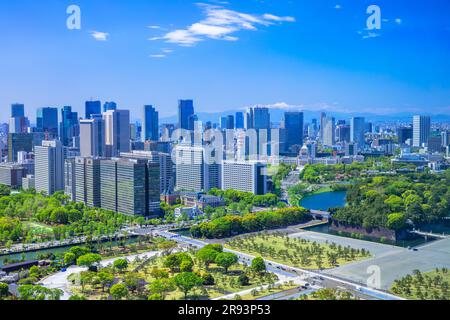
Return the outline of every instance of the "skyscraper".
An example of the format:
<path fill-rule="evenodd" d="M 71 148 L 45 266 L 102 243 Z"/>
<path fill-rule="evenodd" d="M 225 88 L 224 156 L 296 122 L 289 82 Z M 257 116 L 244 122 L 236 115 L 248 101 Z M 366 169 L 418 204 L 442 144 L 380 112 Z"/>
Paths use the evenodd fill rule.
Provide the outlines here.
<path fill-rule="evenodd" d="M 330 147 L 335 145 L 335 131 L 336 133 L 335 126 L 335 118 L 333 117 L 327 117 L 323 119 L 323 126 L 324 124 L 323 133 L 323 145 L 326 146 Z"/>
<path fill-rule="evenodd" d="M 193 130 L 193 121 L 192 117 L 194 114 L 194 107 L 193 100 L 179 100 L 178 107 L 178 128 L 181 129 L 189 130 Z"/>
<path fill-rule="evenodd" d="M 284 119 L 284 128 L 286 132 L 285 147 L 286 151 L 290 153 L 298 154 L 303 145 L 304 137 L 303 138 L 304 124 L 304 114 L 301 112 L 285 112 Z"/>
<path fill-rule="evenodd" d="M 221 116 L 220 119 L 220 128 L 223 130 L 227 129 L 227 117 L 225 116 Z"/>
<path fill-rule="evenodd" d="M 61 143 L 57 139 L 52 141 L 43 141 L 41 146 L 35 147 L 35 168 L 36 192 L 44 192 L 48 195 L 51 195 L 58 191 L 64 191 L 64 152 Z"/>
<path fill-rule="evenodd" d="M 236 121 L 235 125 L 236 129 L 244 129 L 244 113 L 242 112 L 237 112 L 235 121 Z"/>
<path fill-rule="evenodd" d="M 85 106 L 85 119 L 91 119 L 91 116 L 101 114 L 101 101 L 86 101 Z"/>
<path fill-rule="evenodd" d="M 270 115 L 269 109 L 265 107 L 256 107 L 254 108 L 253 109 L 253 128 L 257 130 L 261 129 L 265 129 L 269 130 L 271 126 Z"/>
<path fill-rule="evenodd" d="M 105 147 L 104 122 L 102 118 L 98 117 L 94 117 L 93 119 L 84 119 L 80 121 L 80 153 L 82 157 L 100 157 L 104 155 Z"/>
<path fill-rule="evenodd" d="M 18 104 L 16 103 L 11 105 L 11 117 L 14 118 L 18 118 L 25 117 L 24 106 L 24 104 Z"/>
<path fill-rule="evenodd" d="M 72 107 L 66 106 L 61 110 L 62 116 L 62 121 L 60 125 L 60 139 L 64 146 L 72 146 L 73 142 L 73 137 L 78 136 L 79 132 L 78 113 L 76 112 L 72 112 Z"/>
<path fill-rule="evenodd" d="M 144 141 L 158 141 L 159 139 L 159 114 L 153 106 L 149 105 L 145 105 L 144 108 L 143 127 L 143 131 Z"/>
<path fill-rule="evenodd" d="M 226 129 L 231 130 L 235 129 L 235 124 L 234 117 L 233 115 L 229 115 L 226 119 L 227 119 L 226 122 Z"/>
<path fill-rule="evenodd" d="M 103 209 L 119 212 L 128 215 L 138 215 L 147 216 L 150 214 L 158 214 L 160 210 L 159 193 L 159 163 L 151 163 L 145 159 L 122 158 L 123 159 L 101 160 L 101 203 Z"/>
<path fill-rule="evenodd" d="M 117 110 L 117 104 L 114 102 L 105 102 L 103 106 L 103 111 L 106 112 L 112 110 Z"/>
<path fill-rule="evenodd" d="M 120 152 L 129 152 L 130 148 L 130 114 L 129 110 L 111 110 L 106 112 L 103 116 L 105 127 L 105 153 L 107 157 L 116 156 L 120 154 Z"/>
<path fill-rule="evenodd" d="M 413 146 L 416 147 L 422 147 L 422 145 L 427 143 L 431 133 L 431 118 L 428 116 L 422 116 L 418 115 L 413 117 Z"/>
<path fill-rule="evenodd" d="M 51 138 L 55 138 L 58 137 L 58 108 L 45 107 L 47 108 L 39 108 L 37 111 L 36 128 L 38 132 L 42 132 L 51 134 Z"/>
<path fill-rule="evenodd" d="M 323 144 L 324 141 L 324 130 L 326 123 L 326 117 L 327 119 L 326 113 L 322 112 L 321 111 L 320 118 L 320 123 L 319 138 Z"/>
<path fill-rule="evenodd" d="M 359 148 L 362 148 L 365 144 L 365 118 L 361 117 L 355 117 L 351 119 L 351 132 L 350 134 L 351 142 L 357 144 Z"/>

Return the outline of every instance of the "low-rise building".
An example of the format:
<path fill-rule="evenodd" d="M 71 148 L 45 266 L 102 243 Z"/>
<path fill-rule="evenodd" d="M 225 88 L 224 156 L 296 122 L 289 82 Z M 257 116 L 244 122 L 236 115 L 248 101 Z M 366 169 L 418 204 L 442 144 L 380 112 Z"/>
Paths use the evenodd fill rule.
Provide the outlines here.
<path fill-rule="evenodd" d="M 22 187 L 22 179 L 27 175 L 27 170 L 23 166 L 16 163 L 0 163 L 0 184 L 8 186 L 15 189 Z"/>

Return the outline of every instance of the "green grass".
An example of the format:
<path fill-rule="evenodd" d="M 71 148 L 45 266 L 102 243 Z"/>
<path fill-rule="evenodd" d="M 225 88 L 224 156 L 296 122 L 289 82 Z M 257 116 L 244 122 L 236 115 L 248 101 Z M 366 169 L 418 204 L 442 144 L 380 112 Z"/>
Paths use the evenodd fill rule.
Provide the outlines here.
<path fill-rule="evenodd" d="M 208 299 L 212 299 L 231 294 L 259 287 L 268 284 L 267 279 L 248 274 L 251 283 L 247 286 L 241 286 L 237 281 L 240 275 L 246 272 L 245 266 L 238 264 L 231 267 L 228 273 L 224 274 L 223 269 L 212 263 L 208 269 L 196 263 L 193 271 L 201 274 L 206 273 L 211 273 L 215 280 L 215 285 L 209 286 L 203 286 L 195 289 L 190 292 L 189 297 L 196 296 L 203 300 Z M 156 280 L 151 273 L 154 268 L 167 271 L 172 279 L 177 273 L 170 273 L 170 270 L 163 266 L 163 257 L 152 260 L 136 273 L 147 282 L 145 283 L 150 283 Z M 90 300 L 103 300 L 108 298 L 108 292 L 103 292 L 99 286 L 86 286 L 84 293 L 80 285 L 74 285 L 71 287 L 73 294 L 84 295 Z M 184 300 L 184 294 L 178 289 L 167 294 L 166 300 Z M 121 281 L 127 273 L 133 272 L 138 266 L 142 266 L 142 262 L 131 264 L 125 274 L 115 273 L 116 278 Z M 138 298 L 132 295 L 128 299 L 134 300 Z M 72 279 L 75 280 L 77 276 L 72 276 Z"/>
<path fill-rule="evenodd" d="M 395 281 L 391 289 L 393 293 L 401 296 L 407 299 L 416 300 L 450 300 L 450 271 L 447 269 L 438 269 L 434 271 L 426 273 L 416 273 L 413 275 L 409 275 L 399 280 Z"/>
<path fill-rule="evenodd" d="M 286 237 L 274 234 L 270 235 L 261 235 L 242 237 L 233 239 L 227 243 L 226 247 L 235 250 L 241 251 L 254 256 L 262 256 L 264 259 L 295 267 L 313 270 L 334 268 L 340 266 L 353 262 L 363 260 L 371 256 L 369 253 L 365 254 L 359 251 L 353 255 L 349 254 L 345 256 L 341 255 L 337 258 L 336 264 L 331 264 L 327 256 L 328 253 L 335 254 L 338 252 L 337 246 L 333 244 L 321 244 L 299 239 L 293 239 L 289 238 L 289 242 L 287 242 Z M 317 258 L 321 251 L 322 263 L 319 268 Z M 305 259 L 301 259 L 302 255 L 308 257 Z"/>

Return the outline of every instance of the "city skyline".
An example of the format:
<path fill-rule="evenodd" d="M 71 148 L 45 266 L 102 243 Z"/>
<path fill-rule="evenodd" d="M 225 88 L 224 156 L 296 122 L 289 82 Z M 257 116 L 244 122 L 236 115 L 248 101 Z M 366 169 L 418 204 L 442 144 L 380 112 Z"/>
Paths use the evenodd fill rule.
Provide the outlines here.
<path fill-rule="evenodd" d="M 0 13 L 0 26 L 9 32 L 0 35 L 0 41 L 8 44 L 0 55 L 0 66 L 5 76 L 0 84 L 4 90 L 0 102 L 5 107 L 16 102 L 23 103 L 31 120 L 37 108 L 70 106 L 81 115 L 86 100 L 116 101 L 120 109 L 131 109 L 133 119 L 140 117 L 142 105 L 154 105 L 163 119 L 175 115 L 177 99 L 194 99 L 197 112 L 237 110 L 258 104 L 282 108 L 346 113 L 361 112 L 380 114 L 403 112 L 439 114 L 448 114 L 450 104 L 449 75 L 450 65 L 447 59 L 450 47 L 446 39 L 450 31 L 450 25 L 445 16 L 449 4 L 435 0 L 432 7 L 428 2 L 378 1 L 382 16 L 381 30 L 370 32 L 366 31 L 367 8 L 370 3 L 353 3 L 349 1 L 319 1 L 314 3 L 278 1 L 276 8 L 273 1 L 219 4 L 212 1 L 201 4 L 177 1 L 138 1 L 128 4 L 118 1 L 110 5 L 100 2 L 77 1 L 81 11 L 81 30 L 68 30 L 66 25 L 68 1 L 48 1 L 44 5 L 23 0 L 3 5 L 9 14 Z M 0 120 L 6 123 L 7 117 L 3 114 Z"/>

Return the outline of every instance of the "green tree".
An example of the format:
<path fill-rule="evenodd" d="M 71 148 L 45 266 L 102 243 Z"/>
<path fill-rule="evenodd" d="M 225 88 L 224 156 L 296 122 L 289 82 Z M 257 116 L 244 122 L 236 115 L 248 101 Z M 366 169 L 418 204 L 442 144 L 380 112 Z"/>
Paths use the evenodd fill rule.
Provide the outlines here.
<path fill-rule="evenodd" d="M 67 265 L 74 265 L 76 262 L 77 258 L 75 254 L 71 252 L 66 252 L 64 255 L 64 264 Z"/>
<path fill-rule="evenodd" d="M 97 277 L 102 288 L 103 293 L 104 292 L 106 287 L 112 285 L 114 281 L 115 278 L 113 274 L 112 273 L 105 270 L 103 270 L 97 274 Z"/>
<path fill-rule="evenodd" d="M 195 288 L 201 286 L 203 283 L 203 279 L 195 274 L 196 273 L 189 272 L 185 272 L 187 273 L 181 273 L 175 276 L 174 278 L 175 284 L 184 294 L 184 298 L 187 299 L 189 292 Z"/>
<path fill-rule="evenodd" d="M 148 285 L 148 290 L 154 294 L 158 294 L 162 299 L 163 300 L 165 300 L 167 293 L 175 290 L 175 285 L 173 280 L 171 279 L 157 279 Z"/>
<path fill-rule="evenodd" d="M 129 292 L 125 284 L 124 284 L 121 283 L 113 285 L 110 289 L 110 293 L 113 299 L 116 300 L 121 300 L 127 297 L 129 293 Z"/>
<path fill-rule="evenodd" d="M 113 266 L 114 269 L 119 270 L 119 272 L 121 272 L 125 271 L 128 267 L 129 263 L 128 264 L 128 260 L 124 259 L 119 259 L 114 261 Z"/>
<path fill-rule="evenodd" d="M 252 260 L 251 269 L 254 273 L 260 274 L 264 274 L 266 271 L 266 265 L 264 260 L 262 257 L 258 257 Z"/>
<path fill-rule="evenodd" d="M 233 265 L 237 263 L 238 261 L 239 260 L 237 255 L 232 253 L 224 252 L 219 254 L 218 254 L 215 260 L 216 264 L 224 268 L 225 269 L 225 273 L 228 273 L 229 268 Z"/>
<path fill-rule="evenodd" d="M 80 266 L 84 266 L 90 268 L 101 261 L 102 259 L 100 255 L 98 254 L 94 254 L 90 253 L 79 257 L 77 260 L 77 265 Z"/>
<path fill-rule="evenodd" d="M 0 298 L 4 298 L 8 296 L 9 294 L 9 286 L 5 283 L 0 283 Z"/>

